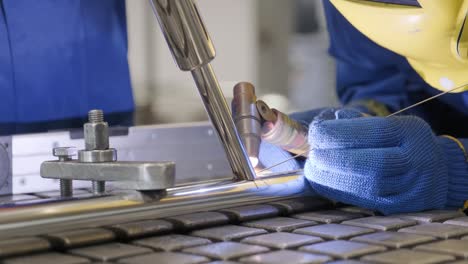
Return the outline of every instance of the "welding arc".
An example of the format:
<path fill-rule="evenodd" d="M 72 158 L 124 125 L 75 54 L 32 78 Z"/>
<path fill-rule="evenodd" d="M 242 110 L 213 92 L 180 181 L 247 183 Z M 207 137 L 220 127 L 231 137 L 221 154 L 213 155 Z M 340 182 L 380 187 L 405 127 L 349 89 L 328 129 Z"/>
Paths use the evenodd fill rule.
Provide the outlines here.
<path fill-rule="evenodd" d="M 400 110 L 393 113 L 387 116 L 386 117 L 386 118 L 391 117 L 406 111 L 420 105 L 430 101 L 446 94 L 463 88 L 467 86 L 468 86 L 468 83 L 461 86 L 456 87 L 426 99 L 412 105 Z M 289 161 L 305 155 L 307 154 L 309 150 L 302 153 L 300 153 L 278 163 L 258 171 L 258 173 L 269 170 L 272 168 L 276 167 Z"/>

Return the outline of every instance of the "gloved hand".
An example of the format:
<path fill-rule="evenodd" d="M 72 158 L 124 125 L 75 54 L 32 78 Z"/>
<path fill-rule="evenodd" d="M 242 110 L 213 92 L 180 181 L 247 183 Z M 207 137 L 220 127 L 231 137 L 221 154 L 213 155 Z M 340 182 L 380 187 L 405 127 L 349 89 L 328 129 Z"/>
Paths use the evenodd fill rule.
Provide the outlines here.
<path fill-rule="evenodd" d="M 329 107 L 314 109 L 307 111 L 301 112 L 297 112 L 290 115 L 291 118 L 302 123 L 307 126 L 319 115 L 321 115 L 323 119 L 327 115 L 332 114 L 334 117 L 334 112 L 340 109 L 349 109 L 349 110 L 353 109 L 361 112 L 366 115 L 377 116 L 386 116 L 390 114 L 390 113 L 386 106 L 378 101 L 372 100 L 363 100 L 354 102 L 344 107 L 338 107 L 340 108 L 333 107 Z"/>
<path fill-rule="evenodd" d="M 464 199 L 468 198 L 468 170 L 462 149 L 452 140 L 434 135 L 429 125 L 421 119 L 411 116 L 402 116 L 386 118 L 380 117 L 362 117 L 361 113 L 353 110 L 345 109 L 336 111 L 333 118 L 327 113 L 317 117 L 309 126 L 309 142 L 311 149 L 304 171 L 313 188 L 320 194 L 330 199 L 378 211 L 387 214 L 436 209 L 452 206 L 462 206 Z"/>
<path fill-rule="evenodd" d="M 314 120 L 314 118 L 320 114 L 325 111 L 334 111 L 339 109 L 337 108 L 333 108 L 329 107 L 331 108 L 321 108 L 300 112 L 296 112 L 289 115 L 290 118 L 297 121 L 302 123 L 306 126 L 308 127 L 310 123 Z"/>

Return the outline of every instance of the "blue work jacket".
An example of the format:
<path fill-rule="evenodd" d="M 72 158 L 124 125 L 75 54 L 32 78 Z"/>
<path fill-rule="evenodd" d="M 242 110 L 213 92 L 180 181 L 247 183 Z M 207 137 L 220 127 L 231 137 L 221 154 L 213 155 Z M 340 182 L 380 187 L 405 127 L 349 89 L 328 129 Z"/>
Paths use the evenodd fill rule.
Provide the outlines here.
<path fill-rule="evenodd" d="M 336 9 L 328 0 L 324 0 L 324 6 L 330 38 L 330 46 L 329 51 L 332 56 L 336 58 L 337 74 L 337 93 L 341 103 L 345 105 L 364 100 L 375 100 L 386 105 L 390 111 L 395 111 L 413 104 L 441 92 L 428 85 L 414 70 L 405 58 L 380 46 L 366 37 L 350 24 Z M 468 92 L 453 94 L 447 94 L 435 100 L 415 108 L 404 114 L 413 114 L 421 117 L 429 123 L 437 134 L 448 134 L 459 137 L 468 137 L 468 98 Z"/>
<path fill-rule="evenodd" d="M 96 108 L 103 109 L 105 113 L 120 113 L 131 112 L 134 107 L 127 58 L 127 42 L 125 8 L 125 0 L 0 0 L 0 134 L 23 132 L 21 128 L 36 124 L 81 118 L 86 116 L 88 110 Z"/>

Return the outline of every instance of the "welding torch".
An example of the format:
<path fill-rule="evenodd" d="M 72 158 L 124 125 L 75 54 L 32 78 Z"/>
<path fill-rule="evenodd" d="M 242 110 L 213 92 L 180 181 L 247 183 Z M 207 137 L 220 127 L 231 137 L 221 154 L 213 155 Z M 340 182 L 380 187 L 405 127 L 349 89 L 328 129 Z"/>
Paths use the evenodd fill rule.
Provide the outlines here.
<path fill-rule="evenodd" d="M 275 109 L 271 109 L 265 102 L 256 99 L 255 88 L 252 84 L 245 82 L 241 82 L 234 87 L 232 107 L 233 118 L 237 129 L 253 167 L 257 166 L 259 162 L 259 151 L 261 140 L 277 146 L 293 154 L 300 154 L 305 157 L 307 157 L 309 146 L 307 139 L 308 135 L 308 130 L 306 126 L 292 119 L 285 114 Z"/>

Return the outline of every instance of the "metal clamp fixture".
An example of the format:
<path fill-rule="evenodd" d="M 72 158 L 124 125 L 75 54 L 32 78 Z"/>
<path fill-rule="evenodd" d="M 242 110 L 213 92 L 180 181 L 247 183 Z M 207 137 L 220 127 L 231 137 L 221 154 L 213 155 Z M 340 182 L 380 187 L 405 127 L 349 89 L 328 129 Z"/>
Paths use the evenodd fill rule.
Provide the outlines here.
<path fill-rule="evenodd" d="M 64 147 L 54 148 L 53 155 L 60 159 L 57 161 L 47 161 L 42 163 L 40 172 L 41 176 L 45 178 L 60 179 L 62 197 L 72 197 L 72 180 L 89 180 L 93 182 L 93 191 L 96 195 L 105 193 L 105 181 L 112 181 L 116 187 L 143 191 L 144 190 L 164 190 L 173 186 L 175 181 L 175 164 L 172 162 L 117 162 L 117 150 L 109 147 L 109 140 L 108 125 L 104 120 L 104 116 L 102 110 L 93 110 L 89 112 L 89 122 L 84 125 L 85 149 L 78 152 L 78 160 L 71 159 L 76 153 L 76 149 L 72 147 Z"/>

